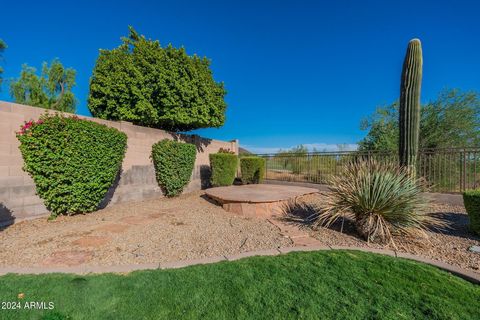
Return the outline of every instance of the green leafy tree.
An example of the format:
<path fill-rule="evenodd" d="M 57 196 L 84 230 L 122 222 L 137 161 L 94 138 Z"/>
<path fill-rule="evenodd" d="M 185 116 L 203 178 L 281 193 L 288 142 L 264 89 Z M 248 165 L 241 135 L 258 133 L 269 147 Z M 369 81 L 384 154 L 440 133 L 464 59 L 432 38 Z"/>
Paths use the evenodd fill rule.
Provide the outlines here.
<path fill-rule="evenodd" d="M 224 98 L 226 93 L 223 83 L 214 82 L 209 60 L 205 57 L 201 58 L 195 55 L 189 57 L 184 48 L 177 49 L 170 46 L 162 47 L 158 41 L 153 41 L 138 34 L 134 29 L 130 27 L 129 37 L 122 39 L 123 43 L 119 47 L 112 50 L 101 50 L 91 78 L 88 106 L 93 116 L 104 119 L 129 121 L 141 125 L 175 131 L 186 131 L 199 128 L 218 127 L 224 125 L 226 105 Z"/>
<path fill-rule="evenodd" d="M 3 52 L 7 47 L 6 43 L 1 39 L 0 40 L 0 61 L 4 59 L 3 58 L 2 54 Z M 0 87 L 3 81 L 2 75 L 4 71 L 3 67 L 0 66 Z M 0 88 L 1 90 L 1 86 Z"/>
<path fill-rule="evenodd" d="M 436 100 L 422 106 L 421 110 L 420 131 L 420 139 L 419 144 L 420 148 L 439 148 L 480 146 L 480 98 L 478 92 L 465 92 L 455 89 L 449 89 L 441 92 Z M 398 103 L 394 103 L 388 106 L 378 108 L 374 114 L 367 119 L 363 120 L 361 126 L 362 130 L 368 130 L 368 134 L 359 144 L 360 150 L 388 150 L 395 151 L 398 147 L 399 132 L 398 123 Z"/>
<path fill-rule="evenodd" d="M 398 101 L 390 105 L 377 108 L 374 114 L 367 118 L 363 119 L 360 126 L 362 130 L 368 130 L 368 133 L 364 139 L 359 142 L 359 150 L 396 150 L 398 145 L 399 133 L 398 121 L 399 115 L 399 108 Z"/>
<path fill-rule="evenodd" d="M 69 68 L 66 69 L 58 59 L 54 59 L 50 65 L 50 67 L 45 61 L 42 66 L 42 71 L 40 77 L 36 73 L 36 69 L 25 64 L 22 66 L 22 70 L 19 78 L 11 81 L 10 88 L 10 93 L 15 102 L 28 105 L 66 112 L 75 113 L 77 101 L 71 89 L 75 86 L 75 82 L 76 70 Z"/>

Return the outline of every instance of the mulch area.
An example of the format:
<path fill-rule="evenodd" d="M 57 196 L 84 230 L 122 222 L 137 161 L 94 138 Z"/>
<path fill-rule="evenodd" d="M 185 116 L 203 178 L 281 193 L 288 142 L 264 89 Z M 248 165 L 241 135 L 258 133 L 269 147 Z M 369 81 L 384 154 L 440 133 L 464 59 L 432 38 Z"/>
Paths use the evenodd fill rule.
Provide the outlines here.
<path fill-rule="evenodd" d="M 309 232 L 310 235 L 320 241 L 323 245 L 332 246 L 351 246 L 389 249 L 412 254 L 444 262 L 480 273 L 480 253 L 475 253 L 468 250 L 472 246 L 480 246 L 480 237 L 473 235 L 468 229 L 468 217 L 463 206 L 446 204 L 432 203 L 429 211 L 448 223 L 448 229 L 440 231 L 432 229 L 426 232 L 427 236 L 412 237 L 398 236 L 394 237 L 396 248 L 391 245 L 386 246 L 373 243 L 368 243 L 359 236 L 354 225 L 351 221 L 345 220 L 343 227 L 343 232 L 341 232 L 341 223 L 337 223 L 329 228 L 321 227 L 315 229 L 307 223 L 297 222 L 291 222 Z M 322 203 L 322 194 L 304 196 L 296 201 L 309 204 Z M 304 216 L 309 213 L 304 212 L 300 214 Z"/>
<path fill-rule="evenodd" d="M 250 251 L 292 246 L 293 242 L 281 234 L 278 228 L 266 220 L 246 218 L 226 212 L 219 206 L 207 200 L 202 192 L 196 192 L 173 198 L 161 198 L 140 202 L 118 204 L 108 208 L 84 215 L 62 216 L 51 222 L 44 218 L 21 222 L 0 230 L 0 242 L 2 246 L 0 253 L 0 266 L 7 267 L 69 266 L 84 265 L 99 266 L 169 262 L 235 254 Z"/>

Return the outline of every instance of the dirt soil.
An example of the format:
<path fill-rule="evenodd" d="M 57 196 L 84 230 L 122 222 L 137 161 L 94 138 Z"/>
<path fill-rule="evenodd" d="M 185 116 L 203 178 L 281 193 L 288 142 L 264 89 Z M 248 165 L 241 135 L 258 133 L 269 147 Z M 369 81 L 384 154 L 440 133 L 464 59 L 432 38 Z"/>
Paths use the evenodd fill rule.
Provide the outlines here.
<path fill-rule="evenodd" d="M 233 254 L 254 250 L 271 249 L 292 246 L 292 241 L 280 234 L 279 229 L 266 220 L 246 218 L 226 212 L 219 206 L 207 200 L 202 192 L 195 192 L 175 198 L 161 198 L 140 202 L 119 204 L 90 214 L 60 217 L 53 221 L 48 221 L 44 218 L 21 222 L 0 230 L 0 242 L 2 246 L 0 253 L 0 266 L 19 267 L 91 265 L 91 266 L 157 263 Z"/>
<path fill-rule="evenodd" d="M 308 231 L 310 235 L 320 241 L 323 245 L 332 246 L 352 246 L 363 247 L 384 248 L 417 255 L 432 259 L 441 261 L 480 273 L 480 253 L 475 253 L 468 250 L 472 246 L 480 246 L 480 237 L 473 235 L 468 229 L 468 216 L 463 206 L 457 206 L 446 204 L 432 203 L 429 211 L 448 223 L 449 228 L 445 230 L 439 231 L 434 229 L 427 231 L 427 237 L 412 237 L 398 236 L 394 237 L 396 248 L 391 245 L 385 246 L 364 241 L 357 232 L 354 224 L 350 221 L 345 221 L 343 228 L 343 232 L 340 232 L 341 228 L 341 223 L 337 223 L 329 228 L 320 227 L 315 230 L 312 226 L 307 223 L 295 223 L 301 228 Z M 322 202 L 322 194 L 304 196 L 297 201 L 309 204 L 317 204 Z M 305 216 L 307 214 L 302 211 L 301 215 Z"/>

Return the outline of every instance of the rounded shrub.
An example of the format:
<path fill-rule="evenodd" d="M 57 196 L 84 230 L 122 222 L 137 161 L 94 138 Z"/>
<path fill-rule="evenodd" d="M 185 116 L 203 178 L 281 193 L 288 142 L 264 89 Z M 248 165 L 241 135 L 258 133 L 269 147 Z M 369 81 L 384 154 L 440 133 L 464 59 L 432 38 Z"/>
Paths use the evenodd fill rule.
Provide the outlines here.
<path fill-rule="evenodd" d="M 165 139 L 153 144 L 151 157 L 155 168 L 157 182 L 167 196 L 172 197 L 181 193 L 190 180 L 194 166 L 196 157 L 196 147 L 192 144 Z"/>
<path fill-rule="evenodd" d="M 127 144 L 127 138 L 126 134 L 116 129 L 90 121 L 80 119 L 76 116 L 68 117 L 57 114 L 53 115 L 45 114 L 37 121 L 26 122 L 16 134 L 20 142 L 20 148 L 24 161 L 24 170 L 29 173 L 35 182 L 37 194 L 43 199 L 46 206 L 53 215 L 84 213 L 96 210 L 115 180 L 120 171 Z"/>
<path fill-rule="evenodd" d="M 258 157 L 243 157 L 240 159 L 241 179 L 243 184 L 257 184 L 262 182 L 264 178 L 265 174 L 265 165 L 266 167 L 265 159 Z"/>
<path fill-rule="evenodd" d="M 472 232 L 480 235 L 480 190 L 468 190 L 463 193 L 463 197 L 464 205 L 468 214 L 469 218 L 469 227 Z"/>
<path fill-rule="evenodd" d="M 235 178 L 238 165 L 238 156 L 234 154 L 226 153 L 220 153 L 210 154 L 209 156 L 211 171 L 211 184 L 213 187 L 226 186 L 232 185 Z"/>

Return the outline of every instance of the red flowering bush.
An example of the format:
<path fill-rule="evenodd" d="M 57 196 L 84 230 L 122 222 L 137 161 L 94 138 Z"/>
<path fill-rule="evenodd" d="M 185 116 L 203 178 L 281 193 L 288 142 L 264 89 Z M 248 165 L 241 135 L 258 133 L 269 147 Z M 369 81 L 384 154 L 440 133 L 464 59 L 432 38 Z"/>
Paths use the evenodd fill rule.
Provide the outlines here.
<path fill-rule="evenodd" d="M 36 122 L 33 120 L 27 121 L 29 122 L 24 122 L 24 125 L 21 126 L 20 131 L 16 132 L 17 136 L 19 135 L 23 135 L 28 133 L 29 129 L 30 129 L 35 125 L 42 124 L 43 122 L 43 120 L 41 119 Z"/>
<path fill-rule="evenodd" d="M 126 148 L 126 135 L 116 129 L 90 121 L 81 119 L 75 116 L 67 117 L 57 114 L 53 115 L 45 114 L 37 121 L 29 121 L 24 123 L 17 134 L 20 144 L 20 148 L 24 161 L 24 170 L 30 174 L 35 183 L 37 192 L 53 215 L 82 213 L 96 210 L 98 205 L 112 185 L 121 167 Z"/>

